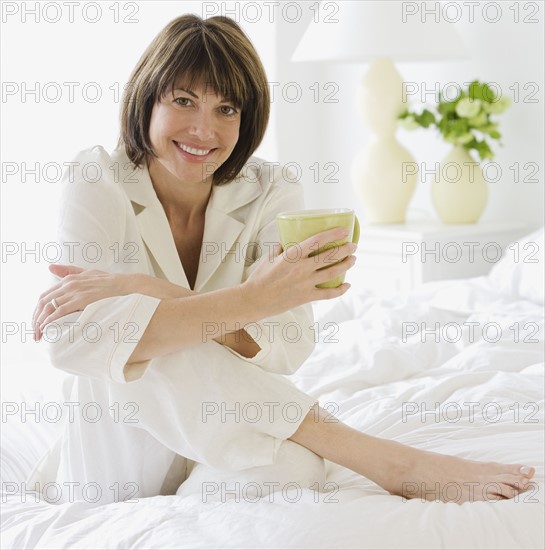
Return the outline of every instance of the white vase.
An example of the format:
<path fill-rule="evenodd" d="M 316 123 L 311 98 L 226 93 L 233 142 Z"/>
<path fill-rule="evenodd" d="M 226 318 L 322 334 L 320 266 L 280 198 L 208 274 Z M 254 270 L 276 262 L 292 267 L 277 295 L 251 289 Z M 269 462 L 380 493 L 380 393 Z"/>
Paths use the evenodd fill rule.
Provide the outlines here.
<path fill-rule="evenodd" d="M 473 223 L 477 222 L 486 207 L 488 196 L 488 187 L 479 163 L 474 160 L 466 149 L 461 146 L 455 146 L 440 165 L 432 184 L 432 202 L 441 220 L 445 223 L 454 224 Z"/>

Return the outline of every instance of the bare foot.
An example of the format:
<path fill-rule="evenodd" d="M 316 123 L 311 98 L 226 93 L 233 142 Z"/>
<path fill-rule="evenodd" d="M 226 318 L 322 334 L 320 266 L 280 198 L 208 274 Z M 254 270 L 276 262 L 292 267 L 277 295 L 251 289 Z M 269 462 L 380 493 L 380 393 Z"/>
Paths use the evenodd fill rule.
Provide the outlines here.
<path fill-rule="evenodd" d="M 477 501 L 494 501 L 512 498 L 530 488 L 530 479 L 535 475 L 535 469 L 519 464 L 502 464 L 491 462 L 479 462 L 417 449 L 387 440 L 380 440 L 379 446 L 383 446 L 382 455 L 383 466 L 374 471 L 371 479 L 390 492 L 408 498 L 419 498 L 423 500 L 463 503 Z"/>
<path fill-rule="evenodd" d="M 478 462 L 421 450 L 392 441 L 371 436 L 358 431 L 337 420 L 325 420 L 332 415 L 316 405 L 308 414 L 290 439 L 326 459 L 346 467 L 373 481 L 391 493 L 408 498 L 419 498 L 424 500 L 462 503 L 476 501 L 493 501 L 512 498 L 531 488 L 530 480 L 535 475 L 535 469 L 521 464 L 506 464 Z"/>

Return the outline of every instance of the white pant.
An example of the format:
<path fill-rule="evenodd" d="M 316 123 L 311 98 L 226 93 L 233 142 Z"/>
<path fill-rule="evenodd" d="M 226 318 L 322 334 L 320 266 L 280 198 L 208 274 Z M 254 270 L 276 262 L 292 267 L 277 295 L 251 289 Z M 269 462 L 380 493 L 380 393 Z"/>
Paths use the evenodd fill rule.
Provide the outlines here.
<path fill-rule="evenodd" d="M 136 381 L 125 384 L 74 376 L 69 399 L 75 412 L 72 418 L 67 419 L 63 435 L 37 466 L 26 482 L 29 490 L 37 483 L 37 488 L 47 500 L 58 503 L 80 500 L 105 503 L 163 494 L 173 494 L 186 477 L 187 459 L 206 465 L 217 471 L 236 471 L 274 464 L 280 445 L 296 431 L 300 423 L 317 400 L 301 392 L 284 376 L 266 372 L 254 365 L 242 360 L 217 343 L 211 342 L 184 350 L 182 363 L 178 352 L 154 359 L 143 376 Z M 310 468 L 317 468 L 317 456 L 307 450 Z M 55 486 L 45 495 L 42 491 L 44 484 L 54 482 Z M 318 475 L 323 475 L 323 461 L 319 460 Z M 287 479 L 284 471 L 280 477 Z"/>

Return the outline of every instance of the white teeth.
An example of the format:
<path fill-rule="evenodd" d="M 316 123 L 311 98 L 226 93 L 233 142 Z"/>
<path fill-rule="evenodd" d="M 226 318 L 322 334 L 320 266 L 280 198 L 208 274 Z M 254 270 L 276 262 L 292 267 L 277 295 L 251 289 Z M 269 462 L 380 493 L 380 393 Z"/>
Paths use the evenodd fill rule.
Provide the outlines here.
<path fill-rule="evenodd" d="M 195 155 L 202 156 L 207 155 L 211 150 L 212 149 L 204 150 L 194 149 L 177 142 L 178 147 L 185 151 Z"/>

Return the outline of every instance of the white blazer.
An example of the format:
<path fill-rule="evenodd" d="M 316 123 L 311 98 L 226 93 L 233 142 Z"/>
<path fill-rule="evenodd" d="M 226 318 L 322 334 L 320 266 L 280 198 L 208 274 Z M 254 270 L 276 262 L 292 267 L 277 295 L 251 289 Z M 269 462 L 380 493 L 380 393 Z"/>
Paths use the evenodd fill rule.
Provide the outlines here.
<path fill-rule="evenodd" d="M 259 402 L 297 403 L 305 412 L 317 401 L 299 391 L 282 375 L 295 372 L 315 347 L 310 303 L 256 323 L 250 332 L 262 350 L 252 358 L 245 358 L 212 340 L 172 354 L 138 364 L 131 372 L 130 381 L 125 378 L 124 367 L 161 300 L 139 294 L 103 299 L 46 327 L 44 337 L 52 366 L 75 375 L 66 397 L 81 404 L 95 402 L 103 414 L 96 423 L 80 417 L 67 422 L 63 435 L 36 467 L 28 482 L 100 482 L 103 492 L 110 483 L 136 483 L 140 497 L 175 491 L 184 474 L 171 471 L 177 455 L 225 469 L 241 469 L 273 463 L 280 442 L 294 433 L 298 425 L 279 416 L 252 423 L 198 423 L 193 417 L 204 401 Z M 121 273 L 147 273 L 189 288 L 163 207 L 155 194 L 147 168 L 134 170 L 122 147 L 109 154 L 99 145 L 78 154 L 64 178 L 57 239 L 64 253 L 60 263 Z M 242 283 L 250 274 L 255 261 L 279 242 L 275 219 L 277 212 L 303 208 L 302 186 L 282 179 L 282 170 L 252 156 L 236 180 L 221 186 L 214 186 L 207 208 L 200 261 L 194 291 L 205 292 Z M 129 406 L 137 409 L 128 424 L 115 417 Z M 102 503 L 113 500 L 104 495 Z"/>
<path fill-rule="evenodd" d="M 189 287 L 164 210 L 154 191 L 147 168 L 134 170 L 122 148 L 116 149 L 111 156 L 101 147 L 97 146 L 78 154 L 65 178 L 59 217 L 58 240 L 64 253 L 60 263 L 69 263 L 83 267 L 122 273 L 144 273 L 166 279 L 185 288 Z M 303 196 L 301 184 L 284 181 L 281 169 L 252 156 L 243 170 L 239 179 L 221 186 L 214 186 L 206 211 L 202 250 L 194 291 L 206 292 L 239 284 L 250 275 L 253 263 L 262 255 L 267 255 L 279 241 L 275 218 L 278 212 L 303 208 Z M 49 352 L 52 363 L 55 367 L 80 375 L 126 383 L 123 371 L 126 362 L 159 303 L 158 299 L 135 294 L 131 296 L 97 302 L 78 315 L 78 327 L 55 326 L 50 329 Z M 262 320 L 251 330 L 262 350 L 253 358 L 239 357 L 268 371 L 283 374 L 292 374 L 310 354 L 314 346 L 312 307 L 308 304 L 276 316 Z M 86 323 L 106 318 L 112 339 L 100 338 L 103 345 L 90 347 L 92 336 L 85 338 L 81 331 Z M 127 324 L 125 337 L 118 333 L 116 321 L 120 330 Z"/>

